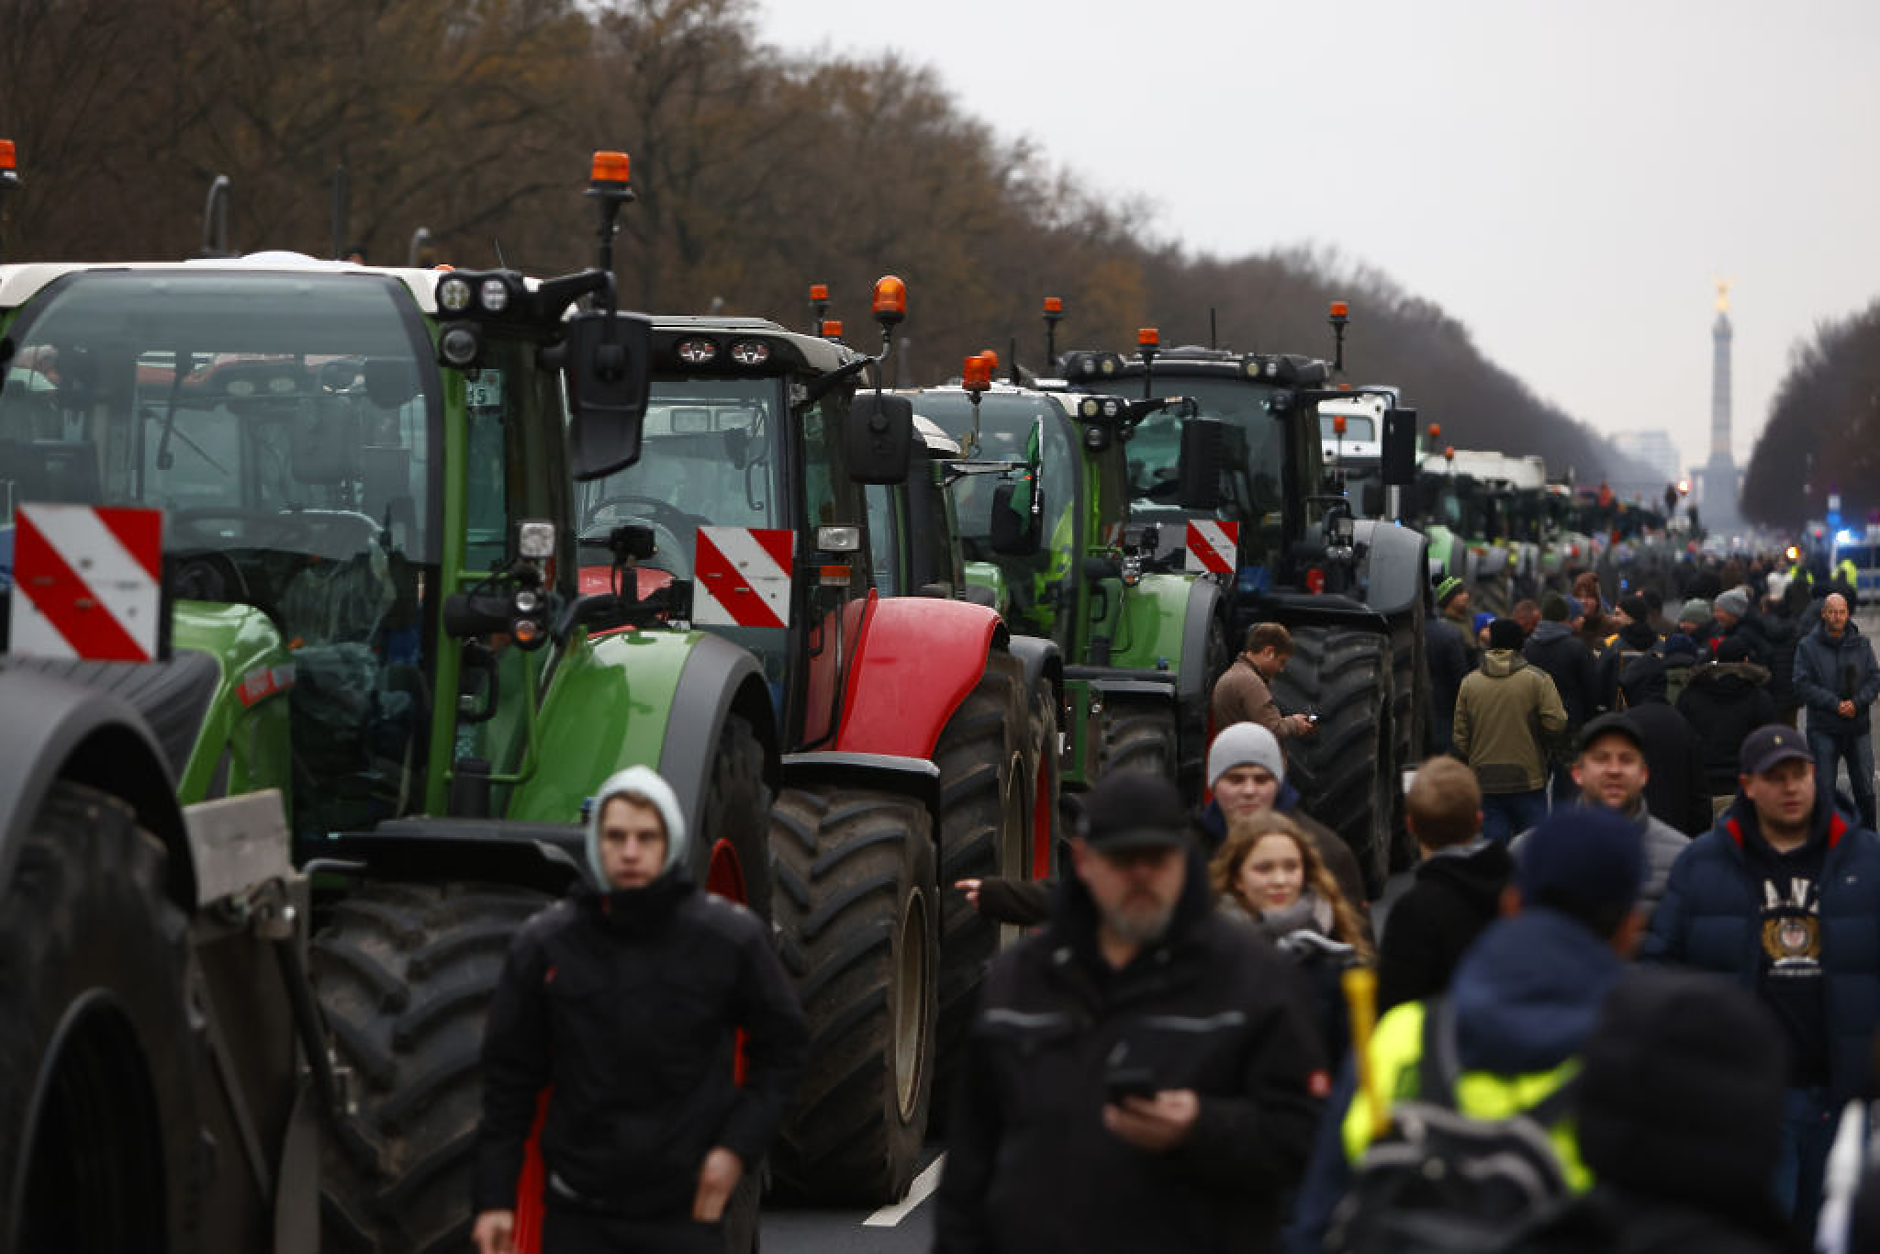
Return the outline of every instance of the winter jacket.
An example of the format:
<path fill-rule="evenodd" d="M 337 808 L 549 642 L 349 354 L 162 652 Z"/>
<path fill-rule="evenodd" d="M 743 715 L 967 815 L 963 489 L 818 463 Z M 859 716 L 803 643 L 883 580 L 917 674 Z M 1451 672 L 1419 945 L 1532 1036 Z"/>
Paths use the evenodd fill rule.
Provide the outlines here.
<path fill-rule="evenodd" d="M 730 1148 L 750 1167 L 761 1159 L 795 1093 L 806 1050 L 805 1020 L 763 923 L 746 909 L 704 893 L 675 871 L 642 888 L 600 894 L 584 887 L 531 918 L 513 938 L 489 1015 L 483 1043 L 484 1104 L 477 1142 L 475 1209 L 513 1209 L 527 1139 L 542 1089 L 553 1086 L 540 1142 L 545 1167 L 568 1191 L 605 1209 L 636 1218 L 689 1217 L 700 1165 L 714 1146 Z M 734 1083 L 733 1047 L 738 1027 L 747 1030 L 745 1082 Z"/>
<path fill-rule="evenodd" d="M 1456 602 L 1452 601 L 1451 606 L 1441 613 L 1440 620 L 1453 626 L 1457 631 L 1464 654 L 1467 670 L 1472 670 L 1480 665 L 1482 649 L 1474 623 L 1475 610 L 1459 611 L 1455 609 Z"/>
<path fill-rule="evenodd" d="M 1720 633 L 1720 638 L 1711 648 L 1714 657 L 1723 640 L 1740 640 L 1749 650 L 1748 660 L 1766 669 L 1772 669 L 1775 651 L 1762 617 L 1752 609 L 1748 614 Z"/>
<path fill-rule="evenodd" d="M 1522 651 L 1524 659 L 1552 677 L 1567 717 L 1567 735 L 1571 735 L 1596 713 L 1601 704 L 1593 655 L 1575 633 L 1563 622 L 1543 621 L 1534 628 Z"/>
<path fill-rule="evenodd" d="M 1495 1111 L 1467 1107 L 1468 1094 L 1505 1110 L 1532 1106 L 1561 1082 L 1560 1068 L 1577 1054 L 1596 1023 L 1602 1000 L 1623 973 L 1623 963 L 1610 944 L 1581 923 L 1547 907 L 1529 907 L 1486 928 L 1459 962 L 1448 992 L 1456 1014 L 1458 1060 L 1463 1071 L 1456 1093 L 1469 1112 L 1489 1118 Z M 1329 1111 L 1288 1234 L 1288 1250 L 1317 1249 L 1335 1206 L 1350 1184 L 1352 1165 L 1368 1139 L 1368 1105 L 1347 1074 L 1341 1073 L 1338 1095 L 1350 1093 L 1343 1111 Z M 1420 1058 L 1421 1005 L 1404 1002 L 1384 1016 L 1373 1039 L 1372 1057 L 1380 1093 L 1409 1096 L 1418 1092 L 1416 1066 Z M 1586 1180 L 1567 1126 L 1556 1130 L 1554 1141 L 1571 1179 Z"/>
<path fill-rule="evenodd" d="M 1871 706 L 1880 693 L 1880 666 L 1876 666 L 1872 648 L 1850 617 L 1839 639 L 1828 634 L 1824 623 L 1819 625 L 1799 643 L 1795 664 L 1794 689 L 1799 702 L 1808 708 L 1808 730 L 1853 738 L 1871 733 Z M 1852 700 L 1857 710 L 1853 718 L 1844 718 L 1837 712 L 1840 700 Z"/>
<path fill-rule="evenodd" d="M 1347 1001 L 1342 988 L 1342 973 L 1361 962 L 1356 947 L 1333 936 L 1334 920 L 1330 905 L 1309 888 L 1299 902 L 1285 911 L 1250 913 L 1234 895 L 1222 895 L 1217 906 L 1223 915 L 1258 930 L 1277 951 L 1295 964 L 1308 990 L 1323 1053 L 1329 1064 L 1336 1065 L 1347 1053 L 1350 1037 Z"/>
<path fill-rule="evenodd" d="M 1111 970 L 1098 953 L 1096 907 L 1079 878 L 1060 883 L 1047 927 L 999 955 L 987 976 L 965 1050 L 935 1217 L 935 1250 L 943 1254 L 971 1251 L 1079 1252 L 1273 1249 L 1284 1197 L 1301 1173 L 1327 1082 L 1304 988 L 1291 964 L 1249 928 L 1214 911 L 1198 848 L 1190 855 L 1187 880 L 1167 933 L 1121 970 Z M 1110 1075 L 1125 1069 L 1143 1074 L 1155 1088 L 1194 1090 L 1200 1111 L 1187 1142 L 1163 1154 L 1137 1149 L 1105 1130 L 1101 1119 Z"/>
<path fill-rule="evenodd" d="M 1750 662 L 1708 662 L 1694 668 L 1682 694 L 1678 698 L 1677 709 L 1698 734 L 1711 793 L 1719 796 L 1736 792 L 1741 742 L 1756 728 L 1776 721 L 1776 709 L 1766 690 L 1768 671 Z"/>
<path fill-rule="evenodd" d="M 1645 856 L 1645 879 L 1641 887 L 1638 905 L 1648 914 L 1655 908 L 1662 897 L 1674 862 L 1690 844 L 1690 838 L 1651 814 L 1642 798 L 1627 817 L 1631 818 L 1640 837 Z M 1519 858 L 1521 848 L 1530 833 L 1522 832 L 1512 842 L 1511 851 Z M 1581 800 L 1578 805 L 1591 804 Z"/>
<path fill-rule="evenodd" d="M 1378 1013 L 1402 1002 L 1424 999 L 1446 989 L 1459 958 L 1474 940 L 1498 915 L 1501 894 L 1512 873 L 1513 862 L 1506 845 L 1483 839 L 1435 851 L 1416 866 L 1412 885 L 1391 905 L 1378 954 Z"/>
<path fill-rule="evenodd" d="M 1461 683 L 1473 666 L 1464 645 L 1467 630 L 1445 618 L 1430 619 L 1426 627 L 1426 646 L 1431 684 L 1430 752 L 1445 753 L 1451 749 L 1455 706 Z"/>
<path fill-rule="evenodd" d="M 1565 731 L 1567 715 L 1552 679 L 1511 650 L 1488 650 L 1481 669 L 1465 678 L 1458 699 L 1454 737 L 1458 753 L 1474 769 L 1484 794 L 1527 792 L 1542 788 L 1548 777 L 1552 746 Z"/>
<path fill-rule="evenodd" d="M 1213 726 L 1218 729 L 1243 721 L 1257 722 L 1282 741 L 1292 735 L 1266 681 L 1244 652 L 1216 681 L 1211 696 L 1211 717 Z"/>
<path fill-rule="evenodd" d="M 1686 718 L 1662 699 L 1628 700 L 1626 716 L 1639 730 L 1645 742 L 1645 759 L 1650 774 L 1644 789 L 1645 803 L 1653 816 L 1688 837 L 1707 831 L 1713 820 L 1710 788 L 1700 739 Z"/>
<path fill-rule="evenodd" d="M 1644 623 L 1632 623 L 1615 635 L 1597 660 L 1595 685 L 1598 707 L 1603 710 L 1616 710 L 1624 707 L 1621 690 L 1622 681 L 1636 681 L 1641 670 L 1662 670 L 1663 660 L 1660 638 Z"/>
<path fill-rule="evenodd" d="M 1835 809 L 1825 788 L 1817 798 L 1810 840 L 1825 843 L 1825 858 L 1819 878 L 1819 922 L 1829 1089 L 1832 1103 L 1843 1103 L 1859 1093 L 1868 1080 L 1873 1034 L 1880 1021 L 1880 839 Z M 1762 950 L 1759 924 L 1764 892 L 1763 876 L 1745 851 L 1746 842 L 1762 842 L 1756 811 L 1741 795 L 1710 831 L 1694 840 L 1678 860 L 1640 949 L 1641 959 L 1675 962 L 1733 977 L 1751 993 L 1758 993 Z"/>
<path fill-rule="evenodd" d="M 1796 615 L 1779 611 L 1762 616 L 1761 623 L 1771 651 L 1769 666 L 1771 677 L 1768 691 L 1780 715 L 1796 709 L 1801 702 L 1793 687 L 1795 661 L 1803 633 Z"/>

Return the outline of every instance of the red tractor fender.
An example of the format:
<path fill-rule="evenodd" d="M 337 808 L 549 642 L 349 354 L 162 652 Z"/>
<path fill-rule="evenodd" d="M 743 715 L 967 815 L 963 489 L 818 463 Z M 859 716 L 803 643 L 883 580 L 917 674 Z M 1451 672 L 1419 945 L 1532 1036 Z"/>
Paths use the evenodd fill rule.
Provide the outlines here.
<path fill-rule="evenodd" d="M 984 675 L 989 648 L 1004 633 L 1004 625 L 993 609 L 968 602 L 914 597 L 881 598 L 871 593 L 845 682 L 836 750 L 929 759 L 948 720 Z"/>

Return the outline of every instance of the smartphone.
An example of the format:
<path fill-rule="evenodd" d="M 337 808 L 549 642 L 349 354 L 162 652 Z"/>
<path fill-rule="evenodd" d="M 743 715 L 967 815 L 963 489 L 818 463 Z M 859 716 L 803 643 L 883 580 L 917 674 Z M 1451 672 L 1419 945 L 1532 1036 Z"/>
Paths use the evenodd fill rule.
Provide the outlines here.
<path fill-rule="evenodd" d="M 1113 1104 L 1120 1104 L 1125 1097 L 1153 1098 L 1158 1089 L 1153 1078 L 1147 1070 L 1135 1068 L 1120 1068 L 1111 1072 L 1106 1079 L 1106 1099 Z"/>

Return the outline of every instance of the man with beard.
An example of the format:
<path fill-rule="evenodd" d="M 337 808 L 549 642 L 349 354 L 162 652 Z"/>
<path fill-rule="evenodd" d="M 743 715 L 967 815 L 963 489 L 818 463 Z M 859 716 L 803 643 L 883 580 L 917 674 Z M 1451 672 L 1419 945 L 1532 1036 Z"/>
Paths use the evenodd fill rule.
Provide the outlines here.
<path fill-rule="evenodd" d="M 1299 975 L 1256 932 L 1216 912 L 1188 817 L 1172 784 L 1158 776 L 1126 772 L 1107 776 L 1091 791 L 1084 828 L 1072 841 L 1073 873 L 1061 882 L 1047 926 L 999 956 L 988 975 L 964 1060 L 936 1217 L 935 1251 L 1116 1251 L 1275 1248 L 1283 1200 L 1301 1173 L 1328 1080 Z"/>

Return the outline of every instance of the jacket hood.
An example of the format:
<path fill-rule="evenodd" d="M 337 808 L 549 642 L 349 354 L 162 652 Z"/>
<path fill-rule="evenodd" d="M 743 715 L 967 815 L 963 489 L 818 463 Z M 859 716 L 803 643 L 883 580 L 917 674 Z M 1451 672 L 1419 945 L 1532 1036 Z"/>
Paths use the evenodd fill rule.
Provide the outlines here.
<path fill-rule="evenodd" d="M 1564 622 L 1545 620 L 1537 624 L 1529 637 L 1530 643 L 1546 645 L 1561 640 L 1576 637 L 1576 633 Z"/>
<path fill-rule="evenodd" d="M 660 812 L 667 834 L 666 856 L 661 876 L 686 863 L 688 848 L 688 834 L 683 814 L 676 795 L 664 779 L 655 770 L 636 764 L 610 776 L 596 793 L 586 821 L 585 844 L 590 874 L 596 887 L 605 891 L 609 886 L 599 849 L 599 830 L 602 813 L 609 799 L 629 793 L 645 797 Z"/>
<path fill-rule="evenodd" d="M 1512 873 L 1512 858 L 1504 845 L 1483 838 L 1468 844 L 1439 850 L 1418 864 L 1414 874 L 1417 882 L 1443 885 L 1484 913 L 1492 914 L 1502 892 Z"/>
<path fill-rule="evenodd" d="M 1491 677 L 1504 678 L 1525 667 L 1527 663 L 1518 651 L 1507 649 L 1491 649 L 1484 651 L 1482 656 L 1481 671 Z"/>
<path fill-rule="evenodd" d="M 1713 662 L 1697 666 L 1691 671 L 1688 682 L 1691 686 L 1712 688 L 1724 692 L 1737 692 L 1746 691 L 1765 684 L 1769 678 L 1769 670 L 1752 662 Z"/>
<path fill-rule="evenodd" d="M 1514 1075 L 1550 1070 L 1579 1051 L 1595 1023 L 1602 1000 L 1623 971 L 1623 963 L 1608 943 L 1572 918 L 1546 907 L 1526 906 L 1519 915 L 1492 923 L 1465 953 L 1453 977 L 1451 996 L 1456 1012 L 1459 1059 L 1464 1068 Z"/>

